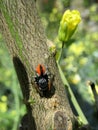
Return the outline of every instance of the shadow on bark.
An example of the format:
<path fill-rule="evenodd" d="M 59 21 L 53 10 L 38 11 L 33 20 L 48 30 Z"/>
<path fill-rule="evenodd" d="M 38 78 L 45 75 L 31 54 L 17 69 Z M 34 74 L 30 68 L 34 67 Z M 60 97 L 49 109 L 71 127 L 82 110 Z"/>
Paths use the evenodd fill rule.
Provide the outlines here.
<path fill-rule="evenodd" d="M 29 86 L 30 88 L 29 83 L 29 81 L 25 66 L 24 65 L 18 57 L 14 57 L 13 60 L 13 61 L 15 68 L 18 78 L 19 82 L 20 82 L 21 90 L 22 90 L 24 99 L 26 102 L 25 104 L 27 109 L 27 114 L 25 114 L 22 118 L 20 123 L 19 130 L 36 130 L 36 126 L 35 121 L 33 116 L 32 118 L 32 110 L 30 104 L 31 103 L 28 103 L 29 98 L 30 94 L 29 91 L 30 93 Z"/>
<path fill-rule="evenodd" d="M 13 57 L 13 61 L 14 65 L 18 78 L 21 88 L 21 89 L 23 93 L 23 97 L 27 100 L 29 99 L 29 91 L 30 93 L 29 86 L 29 81 L 28 77 L 25 66 L 24 65 L 18 57 Z"/>

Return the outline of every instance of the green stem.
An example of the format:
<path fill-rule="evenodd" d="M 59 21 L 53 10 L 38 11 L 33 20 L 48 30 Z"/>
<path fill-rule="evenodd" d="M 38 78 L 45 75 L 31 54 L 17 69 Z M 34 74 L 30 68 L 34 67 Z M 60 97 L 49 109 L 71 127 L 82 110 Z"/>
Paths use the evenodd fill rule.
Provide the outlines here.
<path fill-rule="evenodd" d="M 79 105 L 75 97 L 73 92 L 70 87 L 70 86 L 67 81 L 64 75 L 64 73 L 63 73 L 59 64 L 62 56 L 64 44 L 65 44 L 63 41 L 62 46 L 59 57 L 57 63 L 61 77 L 63 82 L 65 86 L 68 86 L 68 90 L 70 95 L 71 95 L 71 100 L 78 114 L 81 118 L 83 123 L 86 124 L 88 124 L 88 122 L 86 118 Z"/>
<path fill-rule="evenodd" d="M 62 45 L 59 57 L 57 62 L 60 63 L 61 58 L 62 56 L 64 45 L 66 43 L 62 42 Z"/>
<path fill-rule="evenodd" d="M 71 100 L 78 114 L 81 118 L 83 123 L 86 124 L 88 124 L 88 122 L 80 107 L 71 89 L 65 77 L 63 72 L 62 71 L 60 66 L 58 62 L 57 63 L 61 77 L 63 82 L 65 86 L 68 86 L 68 90 L 71 96 Z"/>

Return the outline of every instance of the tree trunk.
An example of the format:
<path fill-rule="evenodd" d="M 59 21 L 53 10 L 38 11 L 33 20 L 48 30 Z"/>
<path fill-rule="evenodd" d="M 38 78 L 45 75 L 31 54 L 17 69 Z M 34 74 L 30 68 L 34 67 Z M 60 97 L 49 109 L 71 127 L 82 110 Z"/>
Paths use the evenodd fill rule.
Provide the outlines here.
<path fill-rule="evenodd" d="M 27 130 L 72 130 L 72 125 L 74 118 L 73 114 L 70 107 L 65 89 L 60 77 L 58 69 L 56 64 L 55 59 L 52 55 L 50 55 L 47 44 L 47 40 L 39 17 L 36 9 L 36 5 L 34 0 L 0 0 L 0 32 L 3 36 L 5 40 L 13 60 L 14 65 L 17 73 L 24 99 L 26 101 L 27 113 L 28 117 L 27 126 Z M 41 97 L 35 88 L 35 84 L 31 84 L 31 80 L 34 75 L 35 71 L 35 69 L 38 64 L 43 64 L 43 65 L 48 67 L 50 72 L 54 75 L 54 78 L 53 85 L 55 89 L 54 93 L 49 97 Z M 32 100 L 32 103 L 31 103 L 27 100 Z"/>

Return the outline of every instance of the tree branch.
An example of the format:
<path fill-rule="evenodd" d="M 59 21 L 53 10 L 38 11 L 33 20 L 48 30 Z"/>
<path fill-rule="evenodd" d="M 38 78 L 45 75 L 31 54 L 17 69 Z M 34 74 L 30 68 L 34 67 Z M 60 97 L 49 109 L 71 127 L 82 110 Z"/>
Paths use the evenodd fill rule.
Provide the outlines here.
<path fill-rule="evenodd" d="M 51 130 L 49 129 L 56 130 L 72 130 L 72 125 L 74 118 L 73 114 L 70 107 L 65 89 L 60 77 L 58 69 L 54 58 L 49 52 L 47 44 L 47 40 L 39 17 L 36 9 L 35 2 L 34 0 L 0 0 L 0 29 L 5 40 L 12 57 L 13 61 L 18 77 L 23 94 L 24 99 L 27 101 L 31 99 L 35 102 L 31 103 L 26 103 L 26 108 L 27 106 L 29 124 L 28 127 L 29 130 Z M 55 93 L 49 98 L 43 97 L 43 98 L 36 92 L 35 88 L 35 84 L 32 85 L 31 82 L 32 76 L 34 76 L 35 69 L 38 64 L 43 64 L 43 65 L 48 67 L 51 73 L 55 76 L 54 79 L 53 84 L 55 88 Z"/>

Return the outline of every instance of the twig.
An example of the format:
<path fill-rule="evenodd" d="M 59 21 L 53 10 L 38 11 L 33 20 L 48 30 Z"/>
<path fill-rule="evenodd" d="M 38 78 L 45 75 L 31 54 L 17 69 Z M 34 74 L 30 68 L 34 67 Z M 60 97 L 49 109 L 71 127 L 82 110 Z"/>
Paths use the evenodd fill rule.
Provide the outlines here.
<path fill-rule="evenodd" d="M 96 110 L 98 114 L 98 95 L 96 90 L 95 83 L 91 81 L 88 81 L 88 83 L 90 86 L 94 96 L 96 109 Z"/>

